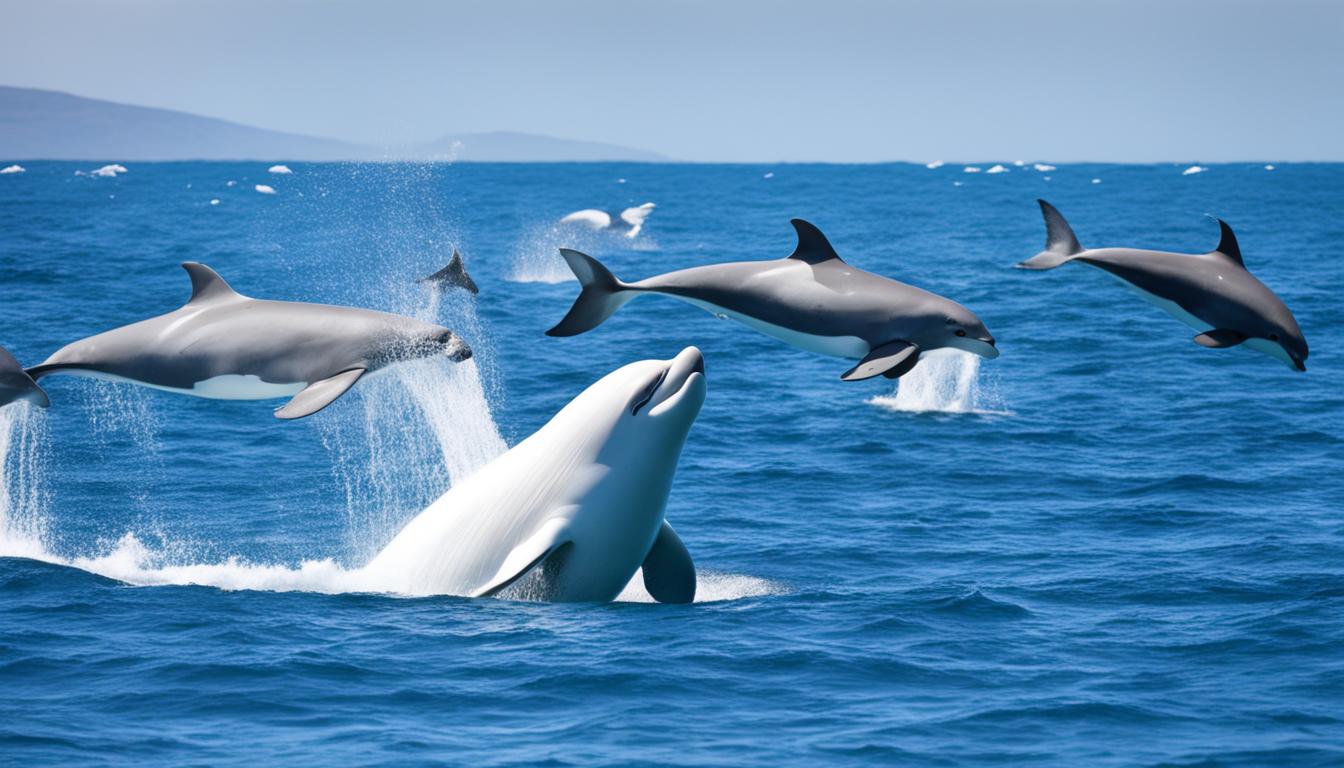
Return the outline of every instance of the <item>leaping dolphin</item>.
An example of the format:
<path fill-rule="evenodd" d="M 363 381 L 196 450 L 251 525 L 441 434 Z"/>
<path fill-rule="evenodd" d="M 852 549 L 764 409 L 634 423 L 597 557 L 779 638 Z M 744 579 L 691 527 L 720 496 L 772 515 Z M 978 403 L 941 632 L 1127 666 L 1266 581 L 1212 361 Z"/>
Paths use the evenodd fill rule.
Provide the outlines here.
<path fill-rule="evenodd" d="M 1185 254 L 1124 248 L 1083 249 L 1063 215 L 1045 200 L 1038 200 L 1047 228 L 1046 250 L 1015 266 L 1025 269 L 1040 270 L 1051 269 L 1073 260 L 1102 269 L 1139 291 L 1143 297 L 1198 332 L 1193 341 L 1214 349 L 1242 344 L 1278 359 L 1299 371 L 1304 371 L 1309 347 L 1292 313 L 1278 297 L 1246 269 L 1235 235 L 1227 223 L 1216 218 L 1222 234 L 1216 249 L 1206 254 Z"/>
<path fill-rule="evenodd" d="M 586 209 L 570 213 L 561 219 L 561 223 L 571 224 L 576 223 L 587 224 L 596 230 L 618 228 L 623 224 L 628 228 L 624 234 L 629 238 L 634 238 L 639 234 L 646 219 L 656 206 L 651 201 L 641 205 L 625 209 L 618 214 L 595 209 Z"/>
<path fill-rule="evenodd" d="M 27 400 L 45 409 L 51 403 L 46 393 L 28 374 L 14 357 L 4 348 L 0 346 L 0 407 L 21 400 Z"/>
<path fill-rule="evenodd" d="M 466 270 L 460 253 L 455 249 L 448 265 L 442 269 L 430 275 L 417 279 L 418 283 L 424 284 L 428 283 L 442 287 L 460 287 L 474 294 L 479 294 L 479 288 Z"/>
<path fill-rule="evenodd" d="M 583 287 L 570 312 L 547 335 L 573 336 L 595 328 L 628 301 L 644 293 L 672 295 L 720 317 L 728 317 L 799 348 L 820 354 L 861 361 L 841 376 L 845 381 L 861 380 L 880 375 L 895 379 L 913 369 L 922 352 L 949 346 L 991 358 L 999 356 L 994 339 L 974 313 L 947 298 L 851 266 L 843 262 L 817 227 L 798 218 L 791 221 L 799 236 L 795 252 L 785 259 L 708 265 L 668 273 L 632 283 L 623 283 L 596 260 L 570 248 L 560 250 Z"/>
<path fill-rule="evenodd" d="M 535 571 L 539 574 L 518 587 L 526 596 L 554 601 L 611 601 L 641 568 L 646 590 L 659 602 L 686 603 L 695 598 L 696 576 L 692 558 L 663 515 L 681 449 L 706 395 L 703 359 L 697 349 L 689 346 L 670 361 L 647 360 L 626 365 L 591 385 L 534 434 L 450 490 L 410 522 L 361 572 L 372 588 L 407 594 L 497 595 Z"/>
<path fill-rule="evenodd" d="M 204 264 L 189 262 L 182 264 L 192 280 L 192 298 L 180 309 L 70 343 L 27 372 L 36 380 L 57 372 L 127 381 L 158 389 L 212 399 L 258 400 L 292 396 L 290 401 L 274 413 L 280 419 L 302 418 L 326 407 L 366 374 L 404 360 L 444 354 L 457 362 L 472 356 L 469 347 L 449 329 L 393 314 L 357 308 L 248 298 L 235 292 L 218 274 Z"/>

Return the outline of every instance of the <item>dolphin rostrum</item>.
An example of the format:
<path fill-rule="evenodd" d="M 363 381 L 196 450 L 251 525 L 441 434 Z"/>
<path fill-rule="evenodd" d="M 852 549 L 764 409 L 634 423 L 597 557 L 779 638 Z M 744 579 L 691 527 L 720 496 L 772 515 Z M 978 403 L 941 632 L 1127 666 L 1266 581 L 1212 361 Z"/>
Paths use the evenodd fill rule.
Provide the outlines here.
<path fill-rule="evenodd" d="M 364 309 L 308 303 L 251 299 L 237 293 L 207 265 L 189 262 L 182 264 L 192 280 L 192 296 L 184 306 L 172 312 L 101 333 L 67 345 L 27 372 L 35 379 L 60 373 L 129 381 L 150 387 L 211 399 L 257 400 L 293 396 L 275 415 L 282 419 L 296 419 L 322 410 L 356 383 L 363 375 L 404 360 L 444 354 L 457 361 L 471 357 L 470 348 L 449 329 L 401 316 Z"/>
<path fill-rule="evenodd" d="M 696 589 L 696 571 L 687 549 L 665 519 L 665 507 L 682 447 L 706 395 L 703 359 L 698 350 L 689 346 L 671 360 L 646 360 L 626 365 L 592 384 L 535 433 L 450 490 L 418 515 L 360 572 L 373 589 L 408 594 L 496 595 L 517 584 L 508 594 L 557 601 L 609 601 L 617 597 L 639 569 L 648 593 L 662 603 L 692 602 Z"/>
<path fill-rule="evenodd" d="M 1143 297 L 1198 332 L 1193 341 L 1205 347 L 1220 348 L 1241 344 L 1281 360 L 1296 370 L 1304 371 L 1309 347 L 1292 313 L 1278 297 L 1246 269 L 1235 235 L 1227 223 L 1217 218 L 1222 237 L 1215 250 L 1204 254 L 1184 254 L 1126 248 L 1083 249 L 1063 215 L 1045 200 L 1038 200 L 1047 228 L 1046 250 L 1017 265 L 1020 269 L 1047 270 L 1074 260 L 1104 270 L 1139 291 Z"/>
<path fill-rule="evenodd" d="M 547 335 L 572 337 L 597 326 L 628 301 L 646 292 L 673 296 L 720 317 L 731 318 L 765 334 L 814 353 L 861 361 L 841 376 L 845 381 L 861 380 L 880 375 L 896 379 L 913 368 L 923 352 L 948 346 L 992 358 L 999 356 L 994 339 L 976 315 L 958 303 L 921 289 L 853 267 L 841 260 L 823 234 L 813 225 L 800 219 L 792 219 L 799 243 L 791 256 L 777 260 L 713 264 L 668 273 L 632 283 L 621 282 L 595 259 L 571 249 L 560 249 L 583 289 L 567 315 Z"/>
<path fill-rule="evenodd" d="M 625 236 L 632 239 L 639 234 L 646 219 L 656 206 L 651 201 L 638 206 L 627 208 L 617 214 L 595 209 L 586 209 L 570 213 L 561 219 L 561 223 L 570 224 L 582 223 L 599 230 L 625 228 Z"/>
<path fill-rule="evenodd" d="M 417 279 L 418 283 L 435 285 L 446 288 L 451 287 L 460 287 L 474 294 L 479 294 L 479 288 L 466 270 L 460 253 L 455 249 L 448 265 L 442 269 L 430 275 Z"/>
<path fill-rule="evenodd" d="M 44 408 L 49 406 L 50 402 L 45 392 L 28 374 L 14 357 L 5 349 L 0 346 L 0 407 L 19 400 L 26 400 Z"/>

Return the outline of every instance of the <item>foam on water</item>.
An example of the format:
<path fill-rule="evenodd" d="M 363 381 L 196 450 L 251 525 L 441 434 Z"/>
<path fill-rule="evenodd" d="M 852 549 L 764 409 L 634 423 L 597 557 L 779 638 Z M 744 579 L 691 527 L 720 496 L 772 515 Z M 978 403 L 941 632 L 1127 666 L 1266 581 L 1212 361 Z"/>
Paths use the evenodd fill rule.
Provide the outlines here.
<path fill-rule="evenodd" d="M 984 385 L 980 378 L 980 356 L 956 350 L 936 350 L 921 356 L 919 364 L 898 380 L 896 390 L 890 394 L 873 397 L 867 401 L 870 405 L 896 412 L 996 415 L 1010 415 L 992 388 Z"/>

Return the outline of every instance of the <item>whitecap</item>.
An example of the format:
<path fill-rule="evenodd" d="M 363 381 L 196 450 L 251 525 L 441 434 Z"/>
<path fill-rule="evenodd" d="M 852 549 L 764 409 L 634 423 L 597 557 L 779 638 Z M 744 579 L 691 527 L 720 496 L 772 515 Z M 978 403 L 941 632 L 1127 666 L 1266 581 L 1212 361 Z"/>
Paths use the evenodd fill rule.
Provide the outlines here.
<path fill-rule="evenodd" d="M 945 163 L 940 160 L 928 162 L 925 166 L 928 169 L 936 169 L 942 167 Z"/>
<path fill-rule="evenodd" d="M 1048 164 L 1042 163 L 1035 163 L 1033 166 L 1034 170 L 1041 172 L 1051 172 L 1057 170 L 1056 166 Z"/>
<path fill-rule="evenodd" d="M 995 174 L 1008 173 L 1010 169 L 1000 164 L 996 164 L 989 168 L 985 173 L 991 174 Z"/>
<path fill-rule="evenodd" d="M 765 179 L 770 179 L 774 177 L 774 173 L 772 172 L 768 172 L 762 176 Z"/>
<path fill-rule="evenodd" d="M 122 165 L 116 164 L 108 164 L 88 173 L 88 175 L 98 177 L 115 177 L 120 173 L 126 173 L 128 169 Z"/>
<path fill-rule="evenodd" d="M 0 175 L 17 174 L 27 172 L 21 165 L 15 164 L 0 169 Z"/>
<path fill-rule="evenodd" d="M 287 165 L 277 164 L 268 168 L 268 172 L 272 174 L 293 174 L 292 170 Z"/>
<path fill-rule="evenodd" d="M 276 190 L 272 187 L 268 185 L 261 184 L 257 184 L 254 188 L 256 192 L 264 194 L 275 194 Z"/>
<path fill-rule="evenodd" d="M 1025 161 L 1021 160 L 1016 160 L 1012 162 L 1015 167 L 1021 167 L 1025 166 Z"/>
<path fill-rule="evenodd" d="M 1208 170 L 1208 168 L 1197 165 L 1192 165 L 1184 170 L 1181 175 L 1186 176 L 1202 173 Z"/>
<path fill-rule="evenodd" d="M 214 206 L 215 206 L 219 205 L 221 201 L 218 198 L 214 198 L 209 201 L 209 205 Z"/>
<path fill-rule="evenodd" d="M 1101 184 L 1102 180 L 1099 178 L 1094 178 L 1090 180 L 1092 184 Z"/>
<path fill-rule="evenodd" d="M 981 168 L 977 166 L 966 166 L 962 169 L 964 173 L 977 173 L 981 172 Z"/>
<path fill-rule="evenodd" d="M 1264 166 L 1264 170 L 1268 171 L 1272 171 L 1275 170 L 1275 166 L 1272 164 L 1268 164 Z"/>

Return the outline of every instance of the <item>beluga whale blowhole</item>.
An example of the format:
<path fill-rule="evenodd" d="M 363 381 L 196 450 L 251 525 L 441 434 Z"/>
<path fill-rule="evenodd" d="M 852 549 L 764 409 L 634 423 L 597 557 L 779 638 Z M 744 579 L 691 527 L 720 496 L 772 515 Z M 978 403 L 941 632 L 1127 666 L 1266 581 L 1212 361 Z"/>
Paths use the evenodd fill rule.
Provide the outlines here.
<path fill-rule="evenodd" d="M 296 419 L 324 409 L 365 375 L 402 361 L 443 355 L 457 362 L 471 357 L 471 349 L 450 329 L 401 316 L 365 309 L 298 302 L 253 299 L 237 293 L 215 271 L 203 264 L 188 262 L 182 265 L 191 278 L 192 294 L 188 302 L 175 311 L 98 334 L 67 345 L 27 372 L 35 381 L 56 374 L 69 374 L 134 383 L 157 389 L 211 399 L 256 400 L 290 397 L 290 401 L 274 412 L 278 419 Z"/>
<path fill-rule="evenodd" d="M 410 595 L 449 594 L 480 597 L 498 595 L 565 602 L 610 601 L 617 597 L 639 569 L 649 595 L 664 603 L 691 603 L 696 591 L 696 572 L 687 549 L 663 516 L 682 446 L 707 394 L 702 357 L 697 349 L 689 346 L 671 360 L 646 360 L 624 366 L 591 385 L 535 433 L 450 490 L 418 515 L 361 571 L 362 582 L 375 589 Z"/>
<path fill-rule="evenodd" d="M 595 328 L 628 301 L 643 294 L 662 294 L 681 299 L 718 317 L 731 319 L 799 348 L 819 354 L 860 361 L 840 376 L 847 382 L 881 376 L 896 379 L 914 368 L 922 352 L 951 347 L 992 359 L 999 355 L 994 338 L 975 314 L 954 301 L 916 287 L 858 269 L 842 261 L 820 230 L 802 219 L 791 220 L 799 239 L 793 255 L 777 260 L 713 264 L 672 272 L 631 283 L 620 281 L 598 261 L 573 249 L 561 249 L 561 253 L 582 285 L 582 291 L 567 315 L 546 334 L 553 336 L 572 336 Z"/>
<path fill-rule="evenodd" d="M 1015 266 L 1025 269 L 1047 270 L 1075 260 L 1108 272 L 1139 292 L 1147 300 L 1196 331 L 1195 342 L 1205 347 L 1220 348 L 1242 345 L 1276 358 L 1298 371 L 1305 371 L 1309 348 L 1294 316 L 1281 299 L 1246 269 L 1236 237 L 1228 223 L 1216 218 L 1222 236 L 1214 250 L 1199 255 L 1126 248 L 1083 249 L 1065 218 L 1049 202 L 1038 200 L 1047 228 L 1046 250 Z"/>

